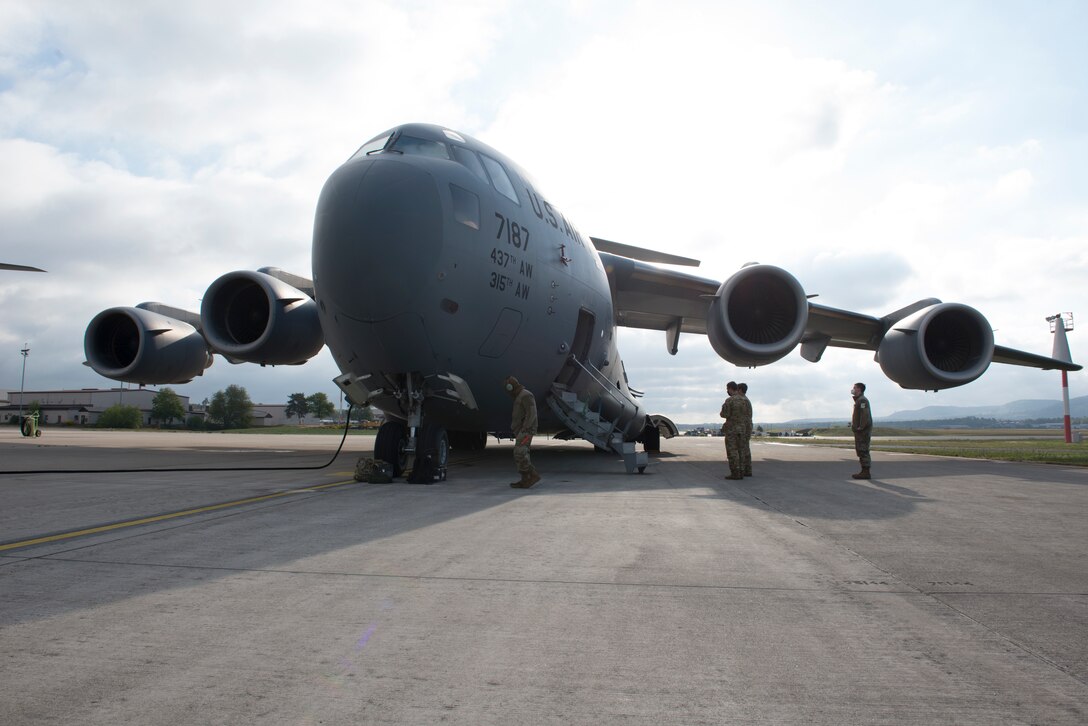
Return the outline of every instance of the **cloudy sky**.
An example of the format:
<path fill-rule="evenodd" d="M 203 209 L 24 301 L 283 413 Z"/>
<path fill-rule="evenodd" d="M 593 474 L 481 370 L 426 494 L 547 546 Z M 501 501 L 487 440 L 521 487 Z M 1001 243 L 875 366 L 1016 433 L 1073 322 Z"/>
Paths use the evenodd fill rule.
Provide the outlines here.
<path fill-rule="evenodd" d="M 26 389 L 114 386 L 82 364 L 84 326 L 102 308 L 156 300 L 197 311 L 206 286 L 223 272 L 271 265 L 309 276 L 313 211 L 324 179 L 364 141 L 386 128 L 411 121 L 436 123 L 474 135 L 527 168 L 583 233 L 702 259 L 698 274 L 721 280 L 750 260 L 785 266 L 823 304 L 881 315 L 928 296 L 973 305 L 990 320 L 998 343 L 1050 355 L 1051 337 L 1045 317 L 1061 311 L 1088 316 L 1083 283 L 1088 277 L 1088 46 L 1088 4 L 1081 2 L 651 2 L 567 1 L 208 2 L 0 0 L 0 261 L 45 267 L 47 275 L 0 271 L 0 389 L 19 390 L 26 342 Z M 663 335 L 624 330 L 620 339 L 632 385 L 646 391 L 647 408 L 688 423 L 716 420 L 724 379 L 748 380 L 758 420 L 849 416 L 851 382 L 866 380 L 876 415 L 931 405 L 971 405 L 1060 396 L 1059 374 L 995 365 L 975 384 L 935 394 L 900 390 L 864 352 L 829 350 L 818 365 L 792 355 L 771 366 L 741 371 L 717 358 L 704 338 L 683 335 L 678 356 L 668 356 Z M 174 388 L 196 401 L 237 382 L 259 403 L 285 402 L 289 393 L 325 391 L 337 401 L 332 358 L 325 352 L 303 367 L 265 369 L 217 361 L 200 379 Z M 1088 331 L 1069 335 L 1074 360 L 1088 361 Z M 1071 395 L 1088 394 L 1083 374 L 1072 374 Z"/>

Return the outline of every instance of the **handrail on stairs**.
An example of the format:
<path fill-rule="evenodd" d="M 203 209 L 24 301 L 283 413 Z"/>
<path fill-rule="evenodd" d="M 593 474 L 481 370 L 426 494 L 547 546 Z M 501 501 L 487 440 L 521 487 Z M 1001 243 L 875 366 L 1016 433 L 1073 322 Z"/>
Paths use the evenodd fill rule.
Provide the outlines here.
<path fill-rule="evenodd" d="M 568 361 L 576 365 L 591 376 L 613 399 L 623 407 L 627 404 L 633 402 L 625 399 L 619 392 L 619 389 L 599 371 L 596 367 L 591 364 L 583 363 L 572 353 L 568 356 Z"/>

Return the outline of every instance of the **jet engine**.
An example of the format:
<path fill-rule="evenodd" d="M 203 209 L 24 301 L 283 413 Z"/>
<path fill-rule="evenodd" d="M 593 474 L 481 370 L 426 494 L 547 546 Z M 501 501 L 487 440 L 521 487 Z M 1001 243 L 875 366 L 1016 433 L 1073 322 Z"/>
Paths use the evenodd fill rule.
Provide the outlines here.
<path fill-rule="evenodd" d="M 204 334 L 212 348 L 235 360 L 272 365 L 299 364 L 316 355 L 325 343 L 319 319 L 317 305 L 308 294 L 273 276 L 257 271 L 236 271 L 222 276 L 212 283 L 203 297 L 201 308 L 201 319 Z"/>
<path fill-rule="evenodd" d="M 940 303 L 925 308 L 893 324 L 881 342 L 877 352 L 877 360 L 886 376 L 905 389 L 938 390 L 959 386 L 974 381 L 986 371 L 994 355 L 994 336 L 988 321 L 976 310 L 968 306 L 955 303 Z"/>
<path fill-rule="evenodd" d="M 191 324 L 139 307 L 115 307 L 102 312 L 93 318 L 86 331 L 84 345 L 88 365 L 101 375 L 115 380 L 144 384 L 184 383 L 201 374 L 212 363 L 212 357 L 200 332 Z"/>
<path fill-rule="evenodd" d="M 802 286 L 791 274 L 780 268 L 768 265 L 751 265 L 742 269 L 723 282 L 710 306 L 707 317 L 707 335 L 714 350 L 722 358 L 738 366 L 756 366 L 772 363 L 789 353 L 801 341 L 808 319 L 808 301 Z"/>

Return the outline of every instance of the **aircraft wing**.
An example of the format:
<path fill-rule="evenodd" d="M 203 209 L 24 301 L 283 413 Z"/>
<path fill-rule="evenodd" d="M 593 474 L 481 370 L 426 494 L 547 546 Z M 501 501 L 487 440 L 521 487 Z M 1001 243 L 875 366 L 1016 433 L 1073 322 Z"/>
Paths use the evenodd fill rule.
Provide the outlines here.
<path fill-rule="evenodd" d="M 598 252 L 609 279 L 618 324 L 626 327 L 659 330 L 666 330 L 675 325 L 680 324 L 680 332 L 706 334 L 706 318 L 711 297 L 715 296 L 721 282 L 659 267 L 605 252 Z"/>
<path fill-rule="evenodd" d="M 817 304 L 808 299 L 795 279 L 782 269 L 762 265 L 746 266 L 724 283 L 605 252 L 599 251 L 611 288 L 617 324 L 626 327 L 666 331 L 667 349 L 676 354 L 679 332 L 708 334 L 708 329 L 717 326 L 717 335 L 709 335 L 717 353 L 734 364 L 752 366 L 772 362 L 799 345 L 802 357 L 815 363 L 829 346 L 878 352 L 884 372 L 905 387 L 936 389 L 961 384 L 959 380 L 982 374 L 989 362 L 1074 371 L 1082 367 L 1068 361 L 992 345 L 992 330 L 982 315 L 967 306 L 926 298 L 881 318 Z M 936 355 L 916 338 L 919 330 L 928 328 L 943 334 L 948 328 L 948 358 L 923 362 L 925 355 Z M 775 326 L 778 304 L 798 312 L 784 318 L 801 321 L 790 331 Z M 961 355 L 973 358 L 969 365 L 954 357 L 971 345 L 982 351 L 992 346 L 992 360 L 969 351 Z M 729 337 L 746 322 L 756 345 Z M 731 324 L 725 327 L 713 317 L 728 306 Z M 723 294 L 737 299 L 738 319 L 733 321 L 734 303 L 721 300 Z M 956 364 L 965 367 L 961 376 L 943 374 Z M 930 367 L 940 368 L 939 379 L 930 377 Z"/>
<path fill-rule="evenodd" d="M 1081 370 L 1082 366 L 1066 362 L 1061 360 L 1001 346 L 995 344 L 993 362 L 1052 370 L 1053 369 L 1071 371 Z"/>
<path fill-rule="evenodd" d="M 610 282 L 618 324 L 626 327 L 666 331 L 678 324 L 681 333 L 707 334 L 707 317 L 712 299 L 717 295 L 722 282 L 673 270 L 665 269 L 608 253 L 599 252 Z M 871 316 L 828 307 L 809 302 L 809 327 L 802 341 L 827 337 L 831 346 L 875 350 L 884 332 L 882 320 Z"/>
<path fill-rule="evenodd" d="M 28 266 L 6 263 L 0 263 L 0 270 L 23 271 L 27 271 L 46 272 L 39 268 Z"/>

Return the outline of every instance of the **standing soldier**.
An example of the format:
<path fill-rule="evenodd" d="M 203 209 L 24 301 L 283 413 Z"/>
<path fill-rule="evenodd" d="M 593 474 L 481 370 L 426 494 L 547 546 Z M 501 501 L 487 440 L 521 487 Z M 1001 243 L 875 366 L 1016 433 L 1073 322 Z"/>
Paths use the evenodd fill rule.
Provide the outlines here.
<path fill-rule="evenodd" d="M 854 434 L 856 452 L 860 462 L 861 470 L 851 476 L 855 479 L 871 479 L 871 466 L 870 447 L 873 422 L 869 403 L 864 394 L 866 385 L 859 382 L 853 385 L 851 392 L 854 402 L 851 429 Z"/>
<path fill-rule="evenodd" d="M 743 471 L 740 459 L 741 440 L 744 428 L 744 421 L 743 404 L 738 394 L 737 383 L 729 381 L 726 389 L 729 397 L 724 401 L 719 415 L 726 420 L 723 429 L 725 436 L 725 444 L 730 473 L 725 479 L 736 480 L 743 479 Z"/>
<path fill-rule="evenodd" d="M 752 477 L 752 464 L 750 443 L 753 427 L 753 408 L 750 401 L 746 395 L 748 388 L 746 383 L 741 382 L 737 385 L 740 399 L 742 400 L 745 423 L 740 450 L 740 463 L 743 477 Z"/>
<path fill-rule="evenodd" d="M 514 488 L 530 488 L 542 478 L 530 461 L 530 447 L 532 438 L 537 431 L 538 421 L 535 397 L 513 376 L 509 376 L 504 383 L 506 391 L 514 400 L 512 414 L 511 430 L 516 438 L 513 453 L 514 459 L 520 474 L 520 480 L 509 485 Z"/>

